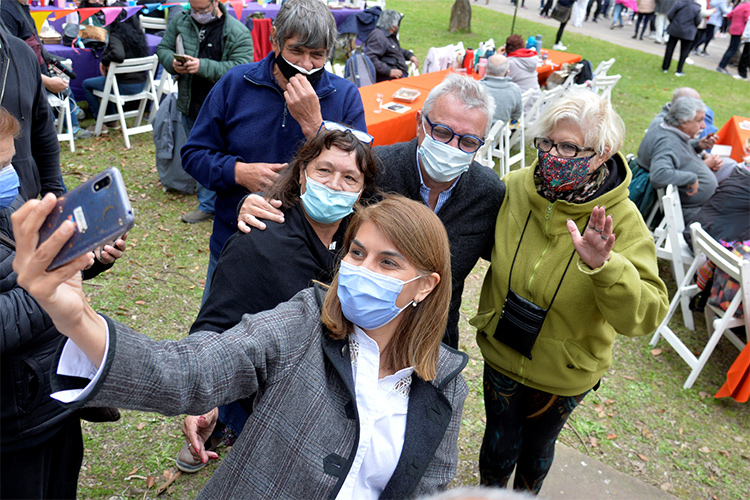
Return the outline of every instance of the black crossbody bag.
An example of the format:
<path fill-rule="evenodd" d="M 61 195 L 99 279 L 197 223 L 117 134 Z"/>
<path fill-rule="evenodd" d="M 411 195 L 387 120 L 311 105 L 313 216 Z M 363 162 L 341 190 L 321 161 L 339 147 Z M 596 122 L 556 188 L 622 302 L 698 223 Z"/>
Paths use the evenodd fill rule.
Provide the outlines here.
<path fill-rule="evenodd" d="M 502 311 L 500 320 L 493 336 L 497 340 L 510 347 L 531 360 L 532 356 L 531 352 L 546 318 L 548 312 L 552 306 L 575 253 L 575 248 L 569 259 L 551 302 L 547 308 L 543 308 L 514 292 L 511 287 L 512 271 L 527 227 L 531 216 L 530 211 L 514 256 L 509 274 L 508 290 Z"/>

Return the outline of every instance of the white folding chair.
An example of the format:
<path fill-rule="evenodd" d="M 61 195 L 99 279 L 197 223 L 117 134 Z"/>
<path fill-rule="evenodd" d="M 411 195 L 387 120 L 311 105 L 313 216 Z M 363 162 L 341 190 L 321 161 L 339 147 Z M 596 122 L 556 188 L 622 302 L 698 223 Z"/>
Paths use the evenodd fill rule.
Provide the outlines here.
<path fill-rule="evenodd" d="M 504 142 L 503 139 L 503 132 L 507 127 L 507 122 L 500 120 L 494 122 L 486 139 L 484 145 L 476 152 L 475 160 L 486 167 L 495 168 L 494 158 L 498 158 L 499 162 L 498 169 L 500 177 L 504 176 L 507 172 L 505 162 L 505 155 L 503 149 Z"/>
<path fill-rule="evenodd" d="M 55 119 L 55 124 L 57 131 L 57 135 L 58 141 L 62 142 L 69 141 L 70 152 L 75 152 L 75 138 L 72 125 L 71 106 L 70 99 L 67 95 L 64 100 L 54 94 L 47 93 L 47 99 L 49 104 L 53 109 L 57 110 L 57 115 Z M 67 126 L 67 132 L 63 133 L 63 126 Z"/>
<path fill-rule="evenodd" d="M 512 166 L 517 163 L 520 163 L 520 168 L 525 168 L 525 115 L 523 105 L 525 104 L 522 93 L 522 102 L 521 113 L 515 125 L 509 124 L 503 130 L 503 141 L 504 165 L 505 173 L 509 172 Z M 518 152 L 511 154 L 512 149 L 518 145 Z"/>
<path fill-rule="evenodd" d="M 693 255 L 683 235 L 685 227 L 679 194 L 676 188 L 672 185 L 668 185 L 665 193 L 660 199 L 662 208 L 664 212 L 664 218 L 661 224 L 655 229 L 654 233 L 657 257 L 671 261 L 674 281 L 678 284 L 683 281 L 685 270 L 690 264 Z M 689 308 L 689 297 L 683 296 L 681 300 L 682 313 L 685 327 L 691 330 L 695 329 L 692 313 Z"/>
<path fill-rule="evenodd" d="M 176 81 L 172 75 L 162 68 L 161 76 L 157 85 L 156 96 L 159 103 L 164 96 L 174 92 L 178 92 L 178 86 Z"/>
<path fill-rule="evenodd" d="M 559 97 L 564 93 L 565 89 L 562 85 L 549 90 L 542 90 L 542 95 L 534 103 L 525 117 L 526 124 L 532 123 L 543 111 L 548 105 Z"/>
<path fill-rule="evenodd" d="M 158 31 L 162 31 L 166 30 L 168 22 L 167 18 L 163 17 L 159 18 L 142 15 L 140 15 L 140 21 L 141 27 L 144 31 L 147 29 Z"/>
<path fill-rule="evenodd" d="M 695 257 L 672 299 L 667 315 L 652 338 L 651 345 L 655 347 L 660 337 L 664 337 L 691 369 L 683 388 L 687 389 L 691 388 L 722 336 L 726 336 L 735 347 L 742 351 L 750 337 L 750 262 L 734 254 L 726 249 L 701 228 L 700 223 L 695 222 L 690 227 Z M 707 316 L 707 324 L 709 337 L 698 358 L 675 333 L 669 327 L 669 323 L 684 295 L 690 297 L 698 293 L 698 287 L 693 282 L 693 276 L 707 257 L 717 268 L 724 271 L 741 286 L 725 311 L 713 306 L 707 305 L 711 312 Z M 732 332 L 730 328 L 745 325 L 745 342 Z M 741 304 L 745 315 L 743 319 L 734 317 Z"/>
<path fill-rule="evenodd" d="M 621 75 L 609 75 L 595 76 L 591 83 L 591 89 L 605 98 L 611 100 L 611 94 L 612 90 L 621 78 Z"/>
<path fill-rule="evenodd" d="M 95 128 L 95 135 L 100 135 L 104 123 L 117 118 L 120 123 L 127 149 L 131 147 L 129 136 L 141 133 L 154 131 L 149 119 L 149 124 L 141 125 L 148 101 L 152 102 L 153 109 L 149 117 L 153 116 L 159 105 L 154 77 L 158 63 L 158 59 L 156 55 L 146 57 L 127 59 L 120 63 L 110 63 L 103 91 L 93 90 L 94 95 L 100 98 L 100 107 Z M 120 94 L 116 75 L 146 72 L 147 76 L 143 91 L 130 95 Z M 137 110 L 124 111 L 123 107 L 126 103 L 140 101 L 140 105 Z M 116 106 L 116 113 L 106 115 L 107 107 L 110 102 Z M 134 127 L 127 128 L 126 118 L 136 117 Z"/>
<path fill-rule="evenodd" d="M 612 67 L 615 62 L 615 57 L 605 61 L 601 61 L 593 72 L 593 78 L 600 76 L 605 76 L 608 70 Z"/>

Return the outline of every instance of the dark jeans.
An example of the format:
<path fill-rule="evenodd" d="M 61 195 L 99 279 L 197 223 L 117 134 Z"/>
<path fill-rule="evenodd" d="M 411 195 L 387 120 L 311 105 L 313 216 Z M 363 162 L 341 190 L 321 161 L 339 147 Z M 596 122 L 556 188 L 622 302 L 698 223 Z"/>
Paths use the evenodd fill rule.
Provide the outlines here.
<path fill-rule="evenodd" d="M 554 459 L 554 451 L 556 439 L 570 415 L 588 392 L 577 396 L 564 397 L 532 389 L 498 372 L 485 363 L 484 376 L 484 397 L 487 423 L 479 459 L 480 481 L 483 486 L 506 487 L 514 467 L 516 471 L 513 488 L 517 490 L 526 490 L 538 494 Z"/>
<path fill-rule="evenodd" d="M 739 62 L 738 69 L 738 73 L 741 77 L 746 78 L 748 77 L 748 69 L 750 65 L 750 43 L 744 43 L 742 53 Z"/>
<path fill-rule="evenodd" d="M 643 26 L 641 30 L 640 37 L 642 39 L 646 29 L 649 24 L 650 24 L 654 17 L 654 13 L 639 13 L 635 25 L 635 35 L 638 36 L 638 30 L 641 23 L 643 21 Z"/>
<path fill-rule="evenodd" d="M 706 52 L 708 44 L 714 37 L 715 32 L 717 27 L 712 25 L 708 25 L 705 31 L 703 39 L 695 46 L 696 51 L 700 45 L 703 45 L 703 52 Z"/>
<path fill-rule="evenodd" d="M 62 423 L 60 429 L 54 436 L 38 445 L 11 452 L 3 452 L 0 456 L 2 463 L 0 470 L 0 498 L 7 499 L 76 499 L 78 478 L 84 451 L 79 417 L 71 416 Z"/>
<path fill-rule="evenodd" d="M 585 19 L 588 20 L 594 2 L 596 2 L 597 7 L 594 11 L 593 20 L 595 21 L 601 12 L 602 3 L 601 0 L 589 0 L 586 11 L 586 14 Z"/>
<path fill-rule="evenodd" d="M 698 29 L 694 39 L 693 44 L 691 48 L 691 50 L 697 50 L 698 46 L 702 43 L 705 37 L 707 32 L 707 28 L 702 28 L 704 29 Z"/>
<path fill-rule="evenodd" d="M 693 42 L 693 40 L 681 39 L 674 36 L 670 36 L 666 46 L 665 56 L 663 61 L 662 68 L 665 71 L 669 70 L 674 50 L 678 41 L 681 41 L 680 50 L 680 54 L 677 68 L 677 72 L 683 72 L 683 67 L 691 49 Z"/>
<path fill-rule="evenodd" d="M 93 90 L 98 90 L 102 91 L 104 89 L 106 77 L 104 76 L 87 79 L 83 81 L 82 86 L 84 90 L 85 98 L 89 105 L 89 108 L 95 119 L 98 115 L 100 103 L 100 99 L 93 94 Z M 121 95 L 130 95 L 140 93 L 144 88 L 145 82 L 140 83 L 118 83 L 118 88 Z M 114 107 L 111 103 L 107 109 L 111 111 Z"/>
<path fill-rule="evenodd" d="M 738 50 L 740 45 L 741 39 L 741 35 L 731 35 L 730 44 L 720 62 L 719 65 L 722 69 L 725 69 L 731 59 L 735 54 Z"/>

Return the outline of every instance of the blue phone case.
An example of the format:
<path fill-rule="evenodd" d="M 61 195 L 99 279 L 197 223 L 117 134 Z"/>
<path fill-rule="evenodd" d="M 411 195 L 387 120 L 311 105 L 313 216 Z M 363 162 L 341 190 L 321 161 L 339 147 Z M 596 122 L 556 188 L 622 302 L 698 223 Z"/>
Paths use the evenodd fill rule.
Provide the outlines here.
<path fill-rule="evenodd" d="M 76 231 L 53 260 L 47 270 L 52 270 L 73 261 L 80 256 L 116 239 L 134 226 L 134 214 L 127 195 L 122 177 L 118 169 L 113 167 L 100 173 L 58 199 L 57 204 L 40 229 L 40 245 L 66 220 L 71 220 L 76 223 Z"/>

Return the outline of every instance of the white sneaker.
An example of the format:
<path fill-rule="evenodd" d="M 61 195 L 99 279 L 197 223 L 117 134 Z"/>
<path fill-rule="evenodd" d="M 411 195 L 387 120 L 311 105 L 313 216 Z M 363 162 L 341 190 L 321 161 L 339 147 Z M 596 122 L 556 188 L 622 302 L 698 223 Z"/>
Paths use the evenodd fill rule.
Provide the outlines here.
<path fill-rule="evenodd" d="M 685 76 L 685 73 L 683 72 L 676 72 L 675 75 L 676 77 L 680 77 Z"/>
<path fill-rule="evenodd" d="M 562 51 L 568 50 L 566 49 L 568 48 L 561 43 L 557 43 L 552 46 L 553 50 Z"/>
<path fill-rule="evenodd" d="M 685 63 L 689 65 L 694 65 L 694 60 L 689 57 L 687 59 L 686 57 Z"/>

